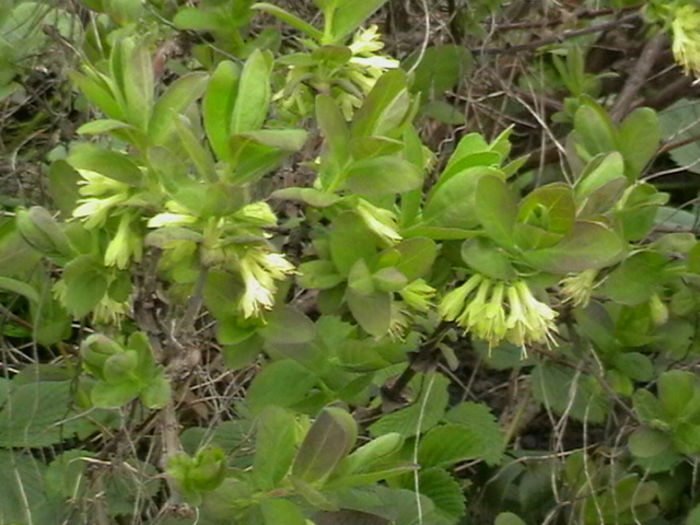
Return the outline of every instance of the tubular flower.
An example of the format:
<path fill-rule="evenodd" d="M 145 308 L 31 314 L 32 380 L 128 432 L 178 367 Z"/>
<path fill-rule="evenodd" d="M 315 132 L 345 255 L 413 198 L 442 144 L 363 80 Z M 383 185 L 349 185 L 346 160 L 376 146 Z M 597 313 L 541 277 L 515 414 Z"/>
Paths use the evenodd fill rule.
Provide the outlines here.
<path fill-rule="evenodd" d="M 79 205 L 73 210 L 73 217 L 84 219 L 86 228 L 90 229 L 101 226 L 112 208 L 127 201 L 129 197 L 129 186 L 123 183 L 89 170 L 78 170 L 83 180 L 78 182 L 80 186 L 79 193 L 86 198 L 78 200 Z"/>
<path fill-rule="evenodd" d="M 389 335 L 391 339 L 396 340 L 402 339 L 411 323 L 412 317 L 410 311 L 399 301 L 393 301 L 391 308 L 391 317 L 389 329 Z"/>
<path fill-rule="evenodd" d="M 450 292 L 442 299 L 439 308 L 440 315 L 447 321 L 454 321 L 465 330 L 486 341 L 491 347 L 505 340 L 525 349 L 526 345 L 534 343 L 555 343 L 552 333 L 556 331 L 555 319 L 557 314 L 546 304 L 536 299 L 525 281 L 520 280 L 510 283 L 491 279 L 479 274 L 475 274 L 461 286 Z"/>
<path fill-rule="evenodd" d="M 562 294 L 566 297 L 565 302 L 571 301 L 574 307 L 581 306 L 585 308 L 588 304 L 594 287 L 594 282 L 598 272 L 595 270 L 588 269 L 576 274 L 573 274 L 565 278 L 560 281 L 561 289 Z"/>
<path fill-rule="evenodd" d="M 689 3 L 673 9 L 673 19 L 671 23 L 671 28 L 673 36 L 673 41 L 672 50 L 676 61 L 682 66 L 686 73 L 700 74 L 700 9 Z"/>
<path fill-rule="evenodd" d="M 359 199 L 356 210 L 367 226 L 372 231 L 388 244 L 392 244 L 402 238 L 395 228 L 397 228 L 395 215 L 389 210 L 377 207 L 363 199 Z"/>
<path fill-rule="evenodd" d="M 275 281 L 284 279 L 286 275 L 294 273 L 294 267 L 282 254 L 267 252 L 258 248 L 252 248 L 240 259 L 239 270 L 245 286 L 245 290 L 240 300 L 239 306 L 246 318 L 259 315 L 261 311 L 271 309 L 274 303 L 274 294 L 276 290 Z"/>
<path fill-rule="evenodd" d="M 423 279 L 416 279 L 404 287 L 399 293 L 403 300 L 413 309 L 421 312 L 425 312 L 430 308 L 432 299 L 435 294 L 436 290 L 425 282 Z"/>
<path fill-rule="evenodd" d="M 119 225 L 116 234 L 110 242 L 107 247 L 104 258 L 104 262 L 106 266 L 115 266 L 120 269 L 124 269 L 128 267 L 129 263 L 132 258 L 137 262 L 141 259 L 143 249 L 142 244 L 141 237 L 133 231 L 131 224 L 132 220 L 131 214 L 124 214 L 120 219 Z"/>

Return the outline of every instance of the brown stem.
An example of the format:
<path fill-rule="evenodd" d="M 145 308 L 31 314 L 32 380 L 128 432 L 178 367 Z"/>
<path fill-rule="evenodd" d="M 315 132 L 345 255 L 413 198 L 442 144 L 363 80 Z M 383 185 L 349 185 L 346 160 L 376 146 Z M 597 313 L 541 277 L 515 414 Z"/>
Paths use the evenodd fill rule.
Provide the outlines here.
<path fill-rule="evenodd" d="M 623 88 L 610 112 L 612 119 L 617 122 L 621 121 L 623 117 L 627 114 L 633 105 L 651 70 L 655 64 L 659 54 L 667 43 L 666 35 L 662 33 L 654 37 L 646 43 L 639 58 L 631 71 Z"/>
<path fill-rule="evenodd" d="M 630 6 L 619 9 L 608 8 L 595 10 L 584 10 L 553 20 L 545 20 L 538 22 L 521 22 L 498 24 L 495 28 L 496 31 L 521 30 L 526 29 L 536 29 L 544 27 L 551 27 L 567 23 L 572 20 L 595 18 L 621 12 L 625 12 L 636 11 L 643 7 L 643 3 L 635 6 Z"/>
<path fill-rule="evenodd" d="M 638 19 L 639 15 L 636 12 L 608 22 L 576 30 L 567 30 L 558 35 L 534 41 L 529 43 L 500 48 L 474 48 L 469 50 L 475 54 L 507 54 L 533 50 L 546 45 L 558 43 L 571 38 L 604 31 L 618 27 L 624 24 Z"/>

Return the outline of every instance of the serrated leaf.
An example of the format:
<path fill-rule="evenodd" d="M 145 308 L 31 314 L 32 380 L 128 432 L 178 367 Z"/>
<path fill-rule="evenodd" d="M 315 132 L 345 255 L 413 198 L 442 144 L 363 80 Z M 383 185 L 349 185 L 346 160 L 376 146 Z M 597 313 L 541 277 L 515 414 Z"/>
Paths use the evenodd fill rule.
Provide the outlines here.
<path fill-rule="evenodd" d="M 429 431 L 420 439 L 418 461 L 423 468 L 438 467 L 448 467 L 460 461 L 471 459 L 481 459 L 484 454 L 489 452 L 487 444 L 484 448 L 483 440 L 470 428 L 462 425 L 450 423 L 435 427 Z"/>
<path fill-rule="evenodd" d="M 410 406 L 395 411 L 383 416 L 369 427 L 370 434 L 375 437 L 392 432 L 396 432 L 406 437 L 414 436 L 418 431 L 423 432 L 427 431 L 436 425 L 443 418 L 449 397 L 447 391 L 449 380 L 442 375 L 434 372 L 414 379 L 411 384 L 414 389 L 418 389 L 420 393 Z M 420 429 L 417 427 L 420 419 Z M 431 388 L 427 387 L 432 384 Z"/>
<path fill-rule="evenodd" d="M 441 468 L 431 468 L 426 470 L 421 470 L 418 481 L 418 486 L 420 493 L 430 498 L 434 504 L 437 512 L 443 515 L 452 522 L 454 522 L 466 514 L 464 492 L 457 480 L 450 475 L 447 471 Z"/>
<path fill-rule="evenodd" d="M 504 434 L 496 419 L 488 407 L 484 403 L 462 402 L 449 410 L 445 416 L 445 421 L 449 423 L 454 423 L 466 428 L 481 440 L 482 448 L 481 457 L 488 463 L 492 465 L 498 464 L 501 460 L 505 451 L 506 443 Z"/>

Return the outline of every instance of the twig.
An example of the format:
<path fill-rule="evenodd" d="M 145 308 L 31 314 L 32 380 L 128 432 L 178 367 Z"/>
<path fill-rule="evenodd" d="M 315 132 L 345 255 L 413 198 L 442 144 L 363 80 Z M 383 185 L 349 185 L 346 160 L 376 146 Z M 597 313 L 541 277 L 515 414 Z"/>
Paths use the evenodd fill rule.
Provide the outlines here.
<path fill-rule="evenodd" d="M 643 7 L 643 4 L 632 6 L 628 6 L 621 9 L 608 8 L 595 10 L 584 10 L 567 15 L 567 16 L 552 20 L 545 20 L 537 22 L 521 22 L 498 24 L 495 28 L 496 31 L 521 30 L 526 29 L 536 29 L 544 27 L 551 27 L 563 24 L 573 20 L 592 18 L 614 14 L 621 12 L 625 12 L 636 11 Z"/>
<path fill-rule="evenodd" d="M 576 30 L 567 30 L 558 35 L 534 41 L 529 43 L 499 48 L 474 48 L 469 51 L 477 55 L 494 54 L 502 54 L 515 53 L 523 51 L 530 51 L 546 45 L 559 43 L 571 38 L 608 30 L 638 19 L 640 15 L 633 13 L 612 21 Z"/>
<path fill-rule="evenodd" d="M 667 42 L 665 34 L 660 33 L 646 43 L 639 58 L 632 69 L 624 86 L 610 112 L 612 119 L 618 122 L 626 115 L 632 106 L 649 73 L 655 64 L 659 54 Z"/>

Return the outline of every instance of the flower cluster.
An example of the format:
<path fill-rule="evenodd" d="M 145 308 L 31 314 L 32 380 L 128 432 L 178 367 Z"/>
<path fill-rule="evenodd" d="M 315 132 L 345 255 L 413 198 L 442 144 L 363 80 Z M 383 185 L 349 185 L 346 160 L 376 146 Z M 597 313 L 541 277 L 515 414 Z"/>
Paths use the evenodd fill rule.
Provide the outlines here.
<path fill-rule="evenodd" d="M 250 247 L 239 261 L 239 271 L 245 286 L 245 290 L 239 302 L 239 307 L 246 318 L 257 316 L 264 310 L 271 309 L 274 304 L 274 294 L 276 290 L 275 281 L 283 280 L 288 274 L 294 273 L 295 267 L 281 254 L 267 251 L 260 247 Z"/>
<path fill-rule="evenodd" d="M 489 346 L 494 346 L 505 340 L 525 349 L 526 345 L 534 343 L 556 344 L 553 334 L 557 329 L 554 321 L 557 315 L 548 305 L 536 299 L 526 282 L 522 280 L 507 282 L 492 279 L 476 273 L 460 286 L 445 295 L 439 306 L 439 313 L 446 321 L 454 321 L 466 331 L 488 342 Z"/>
<path fill-rule="evenodd" d="M 576 274 L 573 274 L 565 278 L 560 281 L 561 289 L 561 293 L 566 297 L 565 301 L 571 301 L 574 307 L 580 306 L 585 308 L 588 304 L 593 290 L 595 286 L 595 279 L 598 275 L 598 271 L 589 269 Z"/>
<path fill-rule="evenodd" d="M 676 60 L 684 69 L 686 73 L 700 74 L 700 7 L 690 3 L 681 5 L 672 10 L 671 30 L 673 35 L 672 51 Z"/>

